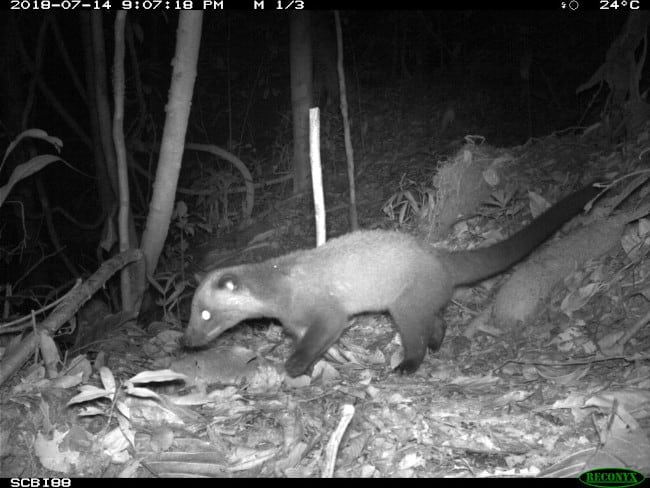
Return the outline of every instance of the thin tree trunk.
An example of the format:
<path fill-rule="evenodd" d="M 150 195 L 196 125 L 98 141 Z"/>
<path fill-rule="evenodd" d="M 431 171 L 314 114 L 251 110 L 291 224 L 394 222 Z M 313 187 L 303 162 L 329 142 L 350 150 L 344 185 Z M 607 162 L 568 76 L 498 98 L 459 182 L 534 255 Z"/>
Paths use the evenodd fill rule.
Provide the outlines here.
<path fill-rule="evenodd" d="M 292 12 L 290 23 L 290 58 L 292 111 L 293 119 L 293 163 L 294 183 L 293 187 L 294 195 L 308 188 L 309 180 L 309 110 L 312 100 L 312 57 L 310 23 L 310 13 L 306 11 Z"/>
<path fill-rule="evenodd" d="M 180 14 L 177 35 L 177 42 L 173 65 L 173 70 L 169 101 L 167 105 L 167 114 L 164 129 L 152 200 L 150 206 L 141 247 L 145 257 L 147 274 L 152 274 L 155 269 L 166 238 L 173 209 L 178 179 L 184 147 L 193 90 L 195 81 L 202 26 L 202 11 L 185 11 Z"/>

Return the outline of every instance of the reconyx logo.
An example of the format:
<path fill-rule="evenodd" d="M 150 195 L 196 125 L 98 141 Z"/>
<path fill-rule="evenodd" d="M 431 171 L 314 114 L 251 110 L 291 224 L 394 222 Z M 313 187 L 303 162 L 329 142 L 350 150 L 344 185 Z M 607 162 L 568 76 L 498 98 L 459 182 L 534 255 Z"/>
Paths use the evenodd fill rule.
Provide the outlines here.
<path fill-rule="evenodd" d="M 603 488 L 619 488 L 630 487 L 638 485 L 644 481 L 645 477 L 642 473 L 632 469 L 618 468 L 598 468 L 584 472 L 579 476 L 579 480 L 584 484 L 592 487 Z"/>

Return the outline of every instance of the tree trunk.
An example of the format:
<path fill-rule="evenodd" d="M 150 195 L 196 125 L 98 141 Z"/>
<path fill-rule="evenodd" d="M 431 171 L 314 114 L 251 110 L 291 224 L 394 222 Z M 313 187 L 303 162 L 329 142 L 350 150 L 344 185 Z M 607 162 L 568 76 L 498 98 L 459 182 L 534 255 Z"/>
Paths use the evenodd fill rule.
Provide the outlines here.
<path fill-rule="evenodd" d="M 309 187 L 309 111 L 312 95 L 312 53 L 311 46 L 310 13 L 306 11 L 292 12 L 290 23 L 290 58 L 292 111 L 293 119 L 293 150 L 294 194 L 301 192 Z"/>
<path fill-rule="evenodd" d="M 197 66 L 202 26 L 202 11 L 184 11 L 180 15 L 177 33 L 177 43 L 173 63 L 173 70 L 169 101 L 167 105 L 167 114 L 164 128 L 152 199 L 142 240 L 141 248 L 145 256 L 147 274 L 153 274 L 167 235 L 174 204 L 178 178 L 183 153 Z"/>

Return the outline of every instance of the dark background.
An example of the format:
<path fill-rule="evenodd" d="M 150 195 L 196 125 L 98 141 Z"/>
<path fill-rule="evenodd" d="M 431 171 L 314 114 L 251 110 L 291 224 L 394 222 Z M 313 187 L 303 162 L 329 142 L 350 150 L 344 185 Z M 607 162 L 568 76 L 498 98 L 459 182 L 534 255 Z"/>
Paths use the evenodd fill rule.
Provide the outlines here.
<path fill-rule="evenodd" d="M 572 11 L 561 10 L 499 11 L 342 10 L 346 75 L 353 140 L 360 169 L 383 147 L 372 135 L 390 128 L 394 151 L 411 135 L 409 122 L 417 121 L 423 134 L 409 150 L 432 156 L 443 153 L 467 134 L 481 134 L 493 146 L 510 146 L 569 127 L 586 126 L 598 120 L 609 90 L 592 89 L 576 95 L 576 88 L 587 81 L 603 62 L 608 48 L 620 31 L 628 11 Z M 290 172 L 291 124 L 289 69 L 289 12 L 233 10 L 205 13 L 198 70 L 186 141 L 221 145 L 242 159 L 257 179 L 269 179 Z M 14 47 L 19 41 L 32 59 L 38 46 L 38 33 L 46 15 L 54 16 L 78 76 L 85 80 L 79 13 L 2 11 L 0 17 L 4 40 L 0 68 L 13 76 L 3 76 L 0 97 L 0 147 L 3 151 L 23 128 L 39 128 L 63 140 L 62 157 L 70 166 L 55 163 L 40 173 L 51 207 L 63 209 L 83 223 L 101 218 L 91 152 L 32 81 L 34 77 Z M 137 66 L 127 49 L 125 133 L 132 163 L 153 174 L 163 127 L 175 42 L 178 12 L 130 12 L 128 18 L 137 56 Z M 6 203 L 0 210 L 0 270 L 10 283 L 53 251 L 42 220 L 42 202 L 36 201 L 32 178 L 15 187 L 9 199 L 22 205 Z M 74 120 L 85 129 L 89 128 L 88 108 L 73 85 L 62 60 L 59 42 L 48 32 L 44 46 L 44 61 L 39 76 Z M 326 90 L 316 55 L 314 103 L 323 109 L 323 155 L 326 177 L 344 177 L 345 160 L 336 95 Z M 92 273 L 98 263 L 97 245 L 101 229 L 82 229 L 57 215 L 55 222 L 62 244 L 83 272 Z M 186 153 L 179 183 L 186 188 L 216 187 L 236 174 L 227 162 L 207 163 L 201 155 Z M 335 46 L 332 12 L 314 10 L 312 35 L 321 52 L 332 52 Z M 52 287 L 69 279 L 57 260 L 48 258 L 22 282 L 23 289 L 47 281 Z M 151 192 L 149 179 L 135 170 L 131 176 L 133 209 L 138 227 L 143 225 Z M 239 220 L 239 203 L 233 199 L 231 211 L 216 225 L 197 227 L 190 238 L 197 243 L 232 230 Z M 183 196 L 194 222 L 205 222 L 207 209 L 217 198 Z M 255 212 L 265 211 L 270 199 L 288 195 L 291 185 L 259 190 Z M 112 62 L 114 12 L 103 12 L 108 65 Z M 0 172 L 0 185 L 6 183 L 13 167 L 27 159 L 26 153 L 14 152 Z M 134 70 L 138 69 L 142 84 L 144 107 L 136 96 Z M 52 147 L 38 142 L 32 144 L 37 153 L 52 153 Z M 18 207 L 23 206 L 28 225 L 24 226 Z"/>

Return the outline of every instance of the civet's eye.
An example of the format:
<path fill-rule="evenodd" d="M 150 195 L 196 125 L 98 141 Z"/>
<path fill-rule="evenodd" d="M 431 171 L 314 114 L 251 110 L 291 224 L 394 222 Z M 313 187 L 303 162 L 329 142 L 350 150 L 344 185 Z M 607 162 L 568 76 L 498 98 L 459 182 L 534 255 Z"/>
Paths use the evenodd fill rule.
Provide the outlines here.
<path fill-rule="evenodd" d="M 238 280 L 235 275 L 230 274 L 226 274 L 219 279 L 217 284 L 217 288 L 223 290 L 235 291 L 239 286 Z"/>

